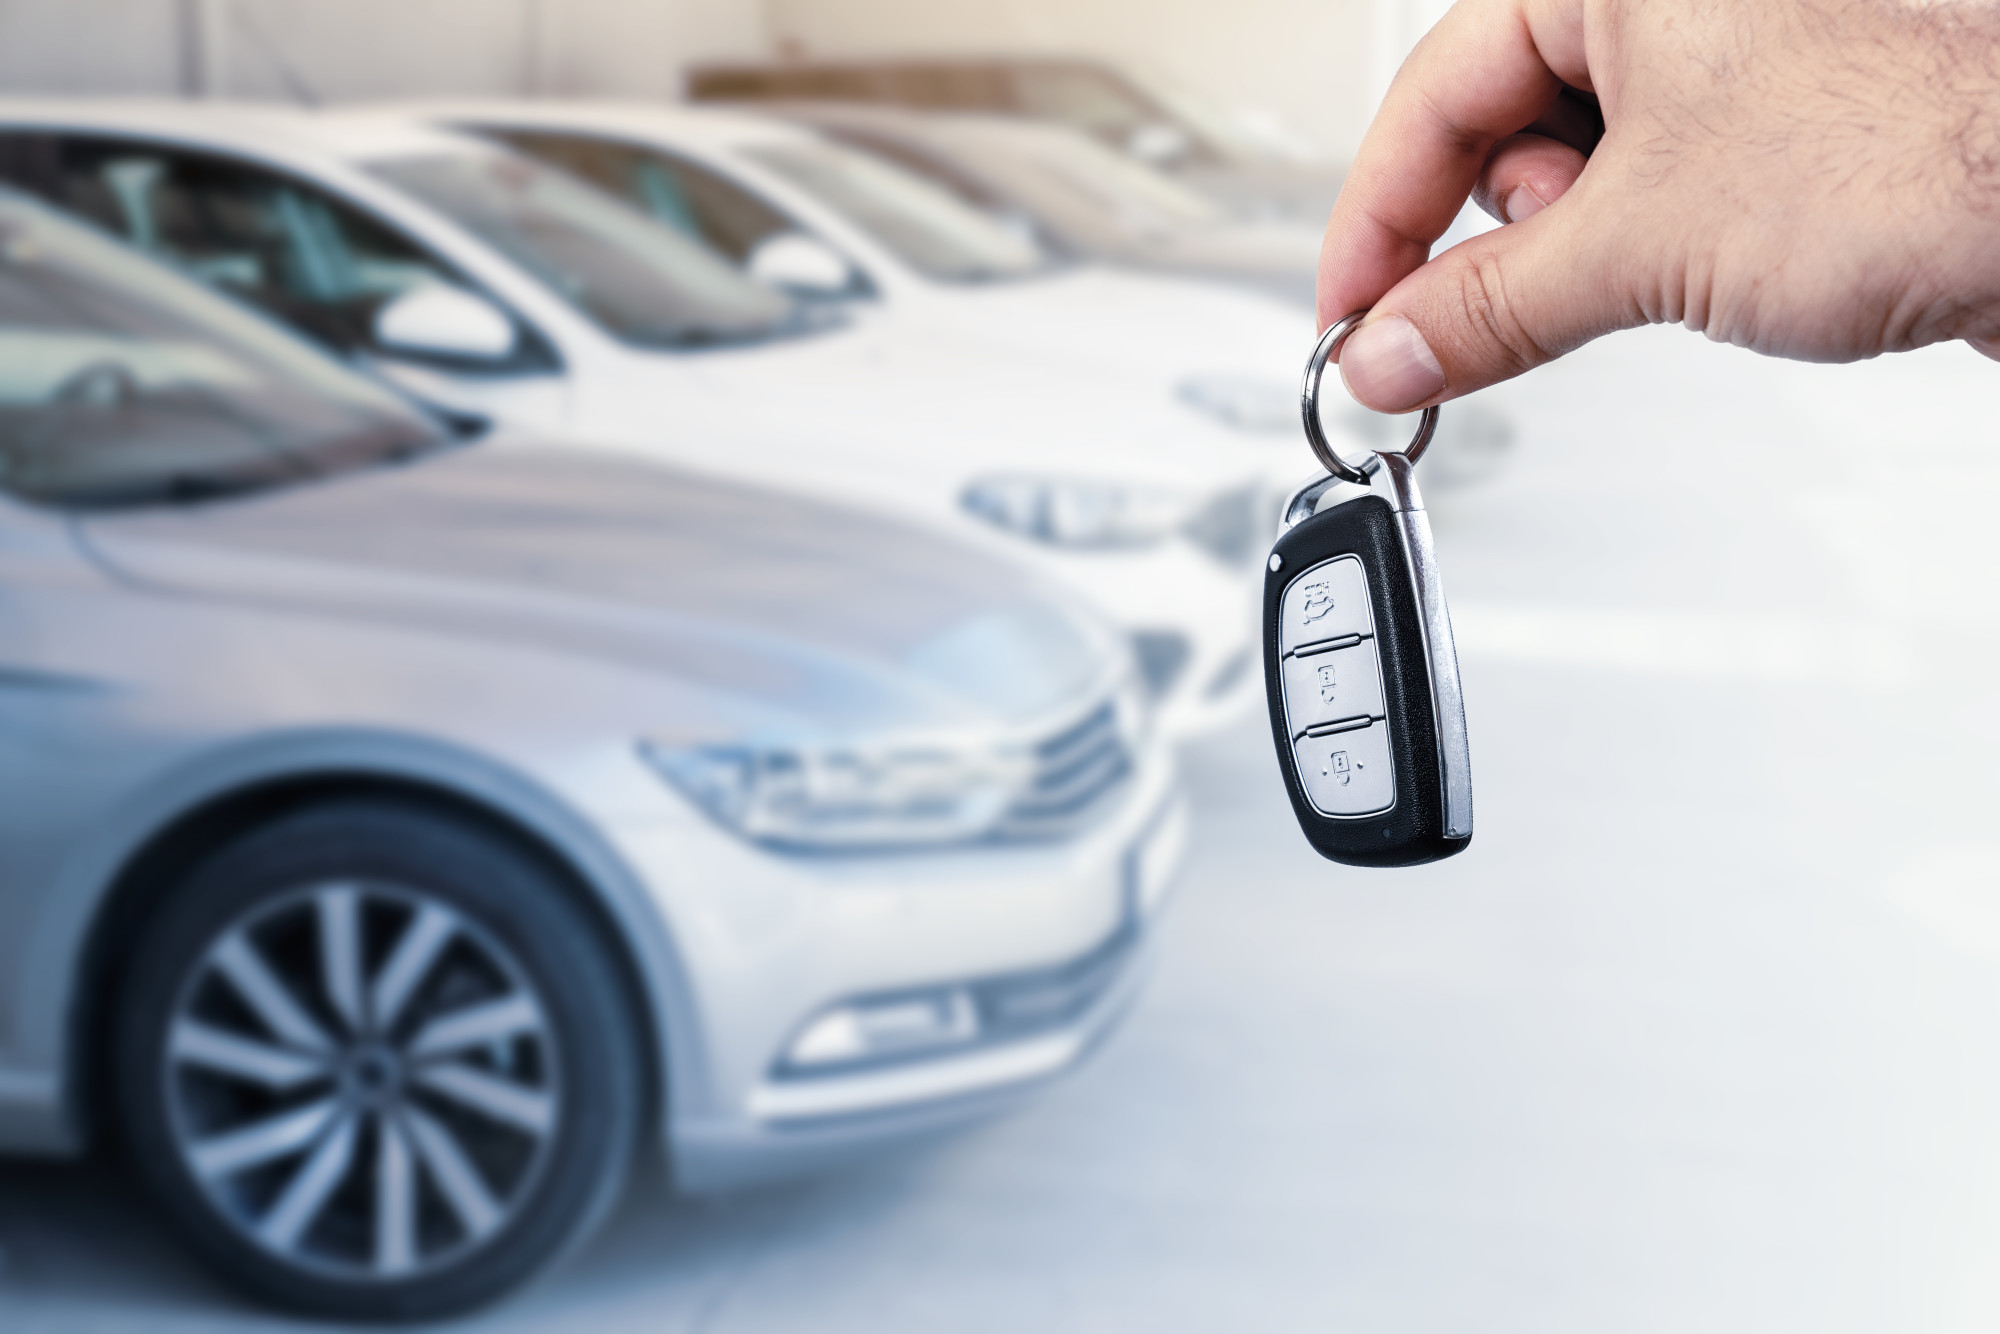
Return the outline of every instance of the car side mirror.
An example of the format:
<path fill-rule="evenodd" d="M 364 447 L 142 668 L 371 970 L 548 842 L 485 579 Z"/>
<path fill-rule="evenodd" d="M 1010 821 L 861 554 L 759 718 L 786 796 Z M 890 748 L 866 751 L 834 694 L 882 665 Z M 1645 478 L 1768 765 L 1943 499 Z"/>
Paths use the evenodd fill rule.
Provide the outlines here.
<path fill-rule="evenodd" d="M 508 358 L 515 350 L 518 332 L 509 317 L 487 299 L 453 286 L 435 283 L 409 289 L 379 308 L 373 322 L 374 340 L 382 349 L 472 361 L 499 361 Z"/>
<path fill-rule="evenodd" d="M 848 261 L 831 247 L 816 238 L 797 232 L 785 232 L 766 238 L 752 249 L 745 262 L 745 271 L 754 281 L 802 296 L 826 298 L 848 294 L 855 288 L 855 271 Z"/>
<path fill-rule="evenodd" d="M 1192 146 L 1187 134 L 1174 126 L 1156 123 L 1140 127 L 1132 131 L 1125 143 L 1129 154 L 1150 164 L 1164 166 L 1178 162 L 1188 154 Z"/>

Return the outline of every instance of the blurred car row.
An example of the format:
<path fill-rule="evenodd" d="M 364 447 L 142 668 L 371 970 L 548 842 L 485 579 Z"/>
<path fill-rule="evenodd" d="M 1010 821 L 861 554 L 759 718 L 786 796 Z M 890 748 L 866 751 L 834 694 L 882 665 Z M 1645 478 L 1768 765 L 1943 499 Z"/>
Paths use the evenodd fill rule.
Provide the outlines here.
<path fill-rule="evenodd" d="M 1093 266 L 961 191 L 866 148 L 889 131 L 827 134 L 831 113 L 762 117 L 691 108 L 446 104 L 340 111 L 78 102 L 0 104 L 0 849 L 0 1149 L 60 1153 L 116 1138 L 188 1240 L 239 1283 L 288 1306 L 345 1317 L 432 1317 L 486 1301 L 588 1235 L 650 1137 L 685 1190 L 714 1190 L 828 1161 L 999 1107 L 1078 1061 L 1129 1000 L 1186 825 L 1170 746 L 1251 708 L 1259 693 L 1253 599 L 1276 499 L 1303 471 L 1287 374 L 1313 330 L 1299 305 L 1190 277 Z"/>
<path fill-rule="evenodd" d="M 939 113 L 966 113 L 1062 127 L 1168 175 L 1244 217 L 1291 220 L 1319 230 L 1338 192 L 1342 174 L 1298 134 L 1268 115 L 1220 109 L 1184 87 L 1082 58 L 987 56 L 785 61 L 777 64 L 711 64 L 690 70 L 686 90 L 693 101 L 738 103 L 813 102 L 875 105 Z"/>

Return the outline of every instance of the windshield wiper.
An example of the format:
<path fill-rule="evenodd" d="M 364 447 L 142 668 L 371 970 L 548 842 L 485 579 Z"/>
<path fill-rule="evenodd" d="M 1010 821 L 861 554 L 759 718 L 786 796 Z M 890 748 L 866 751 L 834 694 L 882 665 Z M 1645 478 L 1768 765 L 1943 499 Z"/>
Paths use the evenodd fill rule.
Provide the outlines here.
<path fill-rule="evenodd" d="M 850 317 L 836 304 L 799 303 L 784 320 L 753 326 L 722 326 L 698 324 L 675 325 L 663 330 L 626 329 L 623 335 L 627 340 L 641 345 L 686 350 L 706 350 L 753 346 L 782 339 L 812 335 L 845 325 Z"/>
<path fill-rule="evenodd" d="M 170 474 L 159 480 L 156 488 L 157 498 L 175 503 L 192 503 L 219 499 L 256 492 L 285 481 L 301 480 L 307 473 L 283 477 L 239 475 L 216 473 L 180 472 Z"/>
<path fill-rule="evenodd" d="M 710 326 L 684 326 L 661 336 L 657 341 L 665 345 L 682 348 L 697 349 L 744 346 L 767 341 L 773 336 L 771 326 L 744 329 L 740 328 L 721 328 Z"/>
<path fill-rule="evenodd" d="M 118 509 L 163 504 L 191 504 L 231 498 L 302 480 L 303 476 L 275 476 L 252 473 L 239 474 L 192 472 L 178 472 L 159 476 L 136 477 L 90 485 L 24 487 L 19 490 L 25 498 L 74 509 Z"/>

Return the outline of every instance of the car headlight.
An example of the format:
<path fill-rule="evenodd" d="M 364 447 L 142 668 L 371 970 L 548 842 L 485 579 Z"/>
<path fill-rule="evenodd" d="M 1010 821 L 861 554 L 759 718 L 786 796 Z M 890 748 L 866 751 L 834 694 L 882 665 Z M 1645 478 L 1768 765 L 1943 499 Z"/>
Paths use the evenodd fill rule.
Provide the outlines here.
<path fill-rule="evenodd" d="M 1179 533 L 1197 507 L 1195 498 L 1180 490 L 1164 487 L 1066 479 L 996 477 L 979 480 L 967 487 L 962 497 L 963 508 L 1000 528 L 1053 545 L 1084 547 L 1143 547 L 1163 541 Z"/>
<path fill-rule="evenodd" d="M 652 767 L 722 825 L 753 841 L 797 851 L 947 844 L 975 839 L 994 829 L 1013 806 L 1031 776 L 1030 757 L 985 747 L 917 744 L 876 749 L 731 746 L 673 748 L 642 741 L 639 752 Z"/>

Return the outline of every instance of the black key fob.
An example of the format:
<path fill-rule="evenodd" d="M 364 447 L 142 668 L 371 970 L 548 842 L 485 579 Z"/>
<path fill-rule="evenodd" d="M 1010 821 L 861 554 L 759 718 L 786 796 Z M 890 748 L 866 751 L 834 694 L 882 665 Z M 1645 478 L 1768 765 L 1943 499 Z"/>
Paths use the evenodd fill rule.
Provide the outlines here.
<path fill-rule="evenodd" d="M 1468 847 L 1473 829 L 1469 748 L 1453 638 L 1428 523 L 1411 468 L 1436 426 L 1434 408 L 1407 452 L 1378 454 L 1364 467 L 1349 465 L 1325 445 L 1316 408 L 1319 372 L 1353 323 L 1352 319 L 1330 329 L 1309 367 L 1306 396 L 1308 435 L 1331 473 L 1302 487 L 1286 504 L 1283 528 L 1267 563 L 1263 609 L 1266 684 L 1276 752 L 1300 826 L 1315 849 L 1333 861 L 1360 866 L 1407 866 L 1446 858 Z"/>

